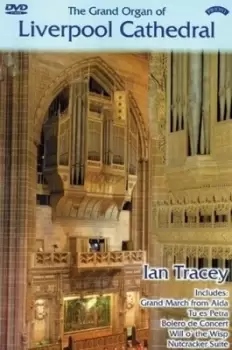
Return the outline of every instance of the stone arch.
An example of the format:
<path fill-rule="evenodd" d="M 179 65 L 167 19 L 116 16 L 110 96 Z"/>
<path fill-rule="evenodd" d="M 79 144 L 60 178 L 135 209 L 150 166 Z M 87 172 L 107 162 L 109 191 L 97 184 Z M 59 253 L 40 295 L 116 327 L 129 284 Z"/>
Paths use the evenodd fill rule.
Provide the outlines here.
<path fill-rule="evenodd" d="M 70 84 L 73 80 L 77 79 L 80 74 L 87 74 L 88 70 L 107 90 L 115 88 L 121 90 L 125 89 L 125 82 L 101 57 L 94 57 L 79 61 L 64 69 L 51 83 L 44 93 L 37 106 L 34 118 L 34 135 L 35 141 L 38 145 L 39 142 L 43 124 L 45 119 L 46 113 L 53 99 L 62 91 L 64 87 Z M 141 148 L 141 155 L 143 159 L 148 159 L 148 131 L 141 113 L 133 94 L 129 90 L 129 98 L 138 129 Z"/>
<path fill-rule="evenodd" d="M 97 197 L 87 197 L 79 200 L 79 202 L 74 204 L 69 198 L 63 197 L 57 200 L 55 214 L 56 218 L 62 217 L 75 218 L 81 220 L 83 219 L 88 220 L 96 220 L 100 219 L 109 220 L 117 220 L 119 216 L 120 212 L 117 205 L 113 199 L 100 199 Z"/>

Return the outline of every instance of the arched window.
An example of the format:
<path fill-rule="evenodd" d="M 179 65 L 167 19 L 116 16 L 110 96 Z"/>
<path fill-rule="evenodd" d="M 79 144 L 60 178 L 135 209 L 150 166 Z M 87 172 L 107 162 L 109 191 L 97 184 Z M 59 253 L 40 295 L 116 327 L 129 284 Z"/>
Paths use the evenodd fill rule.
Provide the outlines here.
<path fill-rule="evenodd" d="M 48 118 L 50 118 L 60 115 L 58 114 L 62 114 L 67 110 L 69 103 L 69 87 L 66 87 L 65 89 L 60 92 L 58 96 L 54 99 L 49 108 L 48 114 Z"/>
<path fill-rule="evenodd" d="M 129 174 L 136 175 L 138 156 L 138 131 L 134 116 L 129 101 L 127 92 L 121 91 L 107 90 L 104 84 L 101 85 L 98 80 L 91 76 L 88 79 L 84 76 L 73 82 L 70 86 L 65 88 L 54 100 L 51 104 L 48 113 L 48 117 L 44 127 L 45 139 L 45 168 L 60 166 L 70 167 L 70 183 L 73 185 L 84 185 L 86 164 L 90 166 L 99 166 L 100 163 L 123 170 L 128 169 Z"/>

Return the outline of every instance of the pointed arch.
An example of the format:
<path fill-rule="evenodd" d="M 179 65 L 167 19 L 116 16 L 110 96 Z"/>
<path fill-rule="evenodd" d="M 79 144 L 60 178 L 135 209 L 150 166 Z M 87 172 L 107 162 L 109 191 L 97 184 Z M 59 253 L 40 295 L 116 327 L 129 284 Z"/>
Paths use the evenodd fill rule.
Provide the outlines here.
<path fill-rule="evenodd" d="M 47 110 L 54 99 L 65 87 L 69 85 L 81 75 L 84 76 L 90 74 L 95 80 L 99 82 L 106 91 L 113 92 L 115 89 L 120 90 L 125 90 L 125 82 L 101 57 L 94 57 L 79 61 L 68 67 L 59 74 L 56 79 L 52 81 L 50 85 L 40 100 L 34 116 L 34 132 L 35 142 L 39 143 L 41 133 Z M 129 90 L 129 96 L 131 107 L 133 111 L 138 129 L 141 148 L 141 155 L 143 159 L 148 159 L 148 131 L 136 101 L 131 92 Z"/>

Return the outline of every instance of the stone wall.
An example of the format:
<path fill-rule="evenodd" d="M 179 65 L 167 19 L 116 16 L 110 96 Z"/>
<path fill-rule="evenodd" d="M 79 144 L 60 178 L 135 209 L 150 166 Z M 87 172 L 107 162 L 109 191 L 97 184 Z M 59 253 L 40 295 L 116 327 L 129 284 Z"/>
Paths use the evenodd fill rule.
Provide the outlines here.
<path fill-rule="evenodd" d="M 109 239 L 109 250 L 116 251 L 121 249 L 122 245 L 122 241 L 126 241 L 130 239 L 130 211 L 122 211 L 120 215 L 119 221 L 108 222 L 106 221 L 87 221 L 74 219 L 70 219 L 52 222 L 52 209 L 48 206 L 37 206 L 36 211 L 36 240 L 44 240 L 44 247 L 45 251 L 53 251 L 53 244 L 57 244 L 59 251 L 61 250 L 68 251 L 68 236 L 98 237 L 101 236 Z"/>

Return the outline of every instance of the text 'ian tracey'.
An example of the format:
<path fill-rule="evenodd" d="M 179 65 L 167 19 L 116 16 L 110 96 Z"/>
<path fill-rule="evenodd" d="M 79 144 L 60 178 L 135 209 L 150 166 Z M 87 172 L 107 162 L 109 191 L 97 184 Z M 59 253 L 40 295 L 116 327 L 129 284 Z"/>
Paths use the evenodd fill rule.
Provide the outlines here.
<path fill-rule="evenodd" d="M 173 264 L 172 269 L 173 275 L 175 276 L 175 280 L 186 281 L 213 281 L 219 284 L 225 283 L 229 273 L 229 269 L 211 268 L 200 268 L 202 269 L 194 268 L 188 268 L 183 264 Z M 165 268 L 161 268 L 151 267 L 146 264 L 143 267 L 143 280 L 160 280 L 164 281 L 170 279 L 170 273 L 169 269 Z"/>

